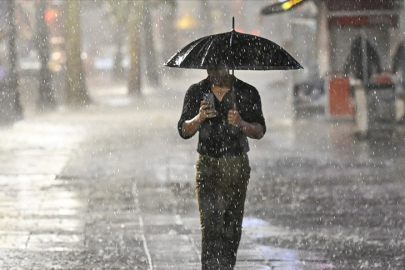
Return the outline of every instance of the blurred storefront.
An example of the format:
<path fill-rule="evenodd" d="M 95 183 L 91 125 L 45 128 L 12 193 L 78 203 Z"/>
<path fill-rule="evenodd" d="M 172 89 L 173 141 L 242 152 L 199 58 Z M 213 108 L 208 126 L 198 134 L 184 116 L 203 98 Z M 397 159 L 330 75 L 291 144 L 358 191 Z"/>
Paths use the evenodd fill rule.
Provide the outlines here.
<path fill-rule="evenodd" d="M 396 1 L 392 0 L 361 0 L 357 1 L 343 0 L 326 0 L 324 10 L 328 22 L 324 25 L 327 29 L 329 42 L 324 44 L 322 50 L 329 53 L 329 67 L 327 67 L 326 80 L 326 88 L 328 95 L 327 106 L 327 112 L 330 117 L 352 117 L 354 113 L 351 88 L 353 75 L 346 76 L 345 67 L 348 63 L 348 55 L 353 52 L 353 48 L 356 37 L 364 40 L 364 44 L 369 44 L 376 50 L 376 55 L 372 57 L 370 54 L 362 58 L 362 51 L 370 51 L 360 47 L 358 54 L 362 62 L 361 69 L 369 64 L 365 64 L 378 58 L 379 66 L 371 77 L 365 76 L 358 78 L 353 78 L 360 80 L 362 84 L 381 82 L 389 83 L 392 58 L 392 49 L 398 42 L 397 30 L 399 26 L 400 16 L 400 11 L 397 6 Z"/>
<path fill-rule="evenodd" d="M 382 61 L 382 67 L 386 70 L 390 69 L 391 60 L 390 47 L 392 43 L 396 43 L 397 35 L 394 35 L 395 29 L 399 27 L 400 12 L 394 0 L 360 0 L 356 1 L 344 0 L 327 0 L 327 6 L 330 42 L 330 71 L 335 72 L 342 71 L 345 59 L 350 49 L 351 41 L 363 32 L 367 38 L 377 50 Z"/>

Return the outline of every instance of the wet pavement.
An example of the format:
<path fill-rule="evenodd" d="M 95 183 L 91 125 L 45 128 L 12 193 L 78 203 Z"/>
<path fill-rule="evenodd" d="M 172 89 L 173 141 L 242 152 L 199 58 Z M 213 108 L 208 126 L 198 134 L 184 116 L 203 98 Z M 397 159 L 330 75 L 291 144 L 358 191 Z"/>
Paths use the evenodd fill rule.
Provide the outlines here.
<path fill-rule="evenodd" d="M 87 108 L 78 110 L 61 107 L 57 111 L 45 114 L 33 114 L 13 126 L 0 127 L 0 269 L 200 269 L 200 236 L 199 219 L 194 191 L 194 171 L 196 138 L 185 141 L 178 136 L 176 128 L 184 93 L 190 83 L 206 74 L 189 72 L 176 81 L 167 79 L 162 89 L 145 88 L 143 97 L 126 97 L 124 86 L 114 86 L 101 79 L 92 83 L 90 89 L 95 103 Z M 286 73 L 278 72 L 271 79 L 266 72 L 249 73 L 239 72 L 240 78 L 257 86 L 261 93 L 268 130 L 261 141 L 250 141 L 251 150 L 249 154 L 252 170 L 252 177 L 249 187 L 242 237 L 236 269 L 310 270 L 315 269 L 403 269 L 405 262 L 404 215 L 404 158 L 405 146 L 402 127 L 398 127 L 397 135 L 391 139 L 360 141 L 354 136 L 355 127 L 352 121 L 328 120 L 323 114 L 296 119 L 292 111 Z"/>

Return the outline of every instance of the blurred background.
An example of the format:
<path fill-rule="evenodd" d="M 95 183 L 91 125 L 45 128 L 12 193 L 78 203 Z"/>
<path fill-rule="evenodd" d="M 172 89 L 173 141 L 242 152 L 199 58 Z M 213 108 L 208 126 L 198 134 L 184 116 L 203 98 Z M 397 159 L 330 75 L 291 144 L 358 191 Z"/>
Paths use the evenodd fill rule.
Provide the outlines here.
<path fill-rule="evenodd" d="M 369 0 L 365 1 L 335 0 L 319 0 L 289 1 L 299 4 L 292 8 L 273 13 L 269 11 L 269 7 L 285 1 L 271 0 L 246 1 L 242 0 L 224 1 L 197 0 L 193 1 L 166 0 L 133 1 L 115 0 L 76 1 L 44 0 L 27 1 L 21 0 L 6 0 L 0 2 L 0 16 L 7 19 L 0 21 L 0 66 L 1 94 L 0 105 L 2 109 L 1 122 L 13 121 L 39 112 L 52 110 L 60 106 L 82 106 L 91 103 L 88 85 L 105 84 L 105 80 L 121 85 L 124 93 L 139 95 L 149 87 L 162 87 L 167 77 L 180 76 L 188 71 L 169 69 L 163 65 L 175 52 L 190 42 L 202 36 L 229 31 L 232 27 L 232 17 L 235 17 L 235 27 L 237 31 L 268 38 L 284 48 L 305 67 L 292 76 L 282 72 L 272 73 L 275 82 L 286 83 L 294 93 L 296 105 L 314 104 L 315 96 L 324 96 L 334 79 L 342 77 L 344 67 L 353 39 L 359 35 L 364 35 L 377 51 L 381 63 L 380 78 L 392 77 L 392 63 L 395 51 L 403 37 L 404 27 L 403 0 Z M 322 109 L 331 115 L 342 113 L 328 111 L 335 101 L 320 100 Z M 298 92 L 301 85 L 305 85 L 304 97 Z M 320 84 L 322 89 L 313 89 Z M 349 111 L 342 114 L 354 114 Z"/>

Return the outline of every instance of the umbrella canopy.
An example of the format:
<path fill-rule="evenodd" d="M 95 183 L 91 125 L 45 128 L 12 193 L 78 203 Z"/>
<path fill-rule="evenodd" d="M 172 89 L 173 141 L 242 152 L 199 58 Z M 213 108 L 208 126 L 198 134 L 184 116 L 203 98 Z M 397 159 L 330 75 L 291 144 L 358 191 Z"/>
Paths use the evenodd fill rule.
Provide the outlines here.
<path fill-rule="evenodd" d="M 169 67 L 201 69 L 206 69 L 210 66 L 220 64 L 225 64 L 229 69 L 236 70 L 280 70 L 301 69 L 302 67 L 293 57 L 277 44 L 267 39 L 252 35 L 237 32 L 233 29 L 232 31 L 228 32 L 204 37 L 192 42 L 176 53 L 165 65 Z"/>

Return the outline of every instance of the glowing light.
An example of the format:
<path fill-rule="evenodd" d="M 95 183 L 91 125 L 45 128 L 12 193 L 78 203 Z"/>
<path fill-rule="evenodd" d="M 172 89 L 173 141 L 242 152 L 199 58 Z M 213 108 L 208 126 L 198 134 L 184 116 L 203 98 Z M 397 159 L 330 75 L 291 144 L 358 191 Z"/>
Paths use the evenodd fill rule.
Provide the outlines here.
<path fill-rule="evenodd" d="M 187 14 L 179 20 L 176 24 L 176 27 L 179 29 L 190 29 L 196 27 L 198 24 L 197 20 L 192 17 L 191 15 Z"/>
<path fill-rule="evenodd" d="M 48 9 L 45 13 L 44 18 L 45 16 L 45 21 L 49 23 L 50 22 L 55 19 L 58 15 L 58 14 L 57 10 L 53 9 Z"/>
<path fill-rule="evenodd" d="M 252 32 L 253 35 L 258 36 L 260 35 L 260 31 L 257 29 L 253 29 Z"/>
<path fill-rule="evenodd" d="M 295 5 L 303 1 L 304 0 L 289 0 L 287 1 L 282 4 L 282 8 L 285 10 L 287 10 L 294 6 Z"/>

